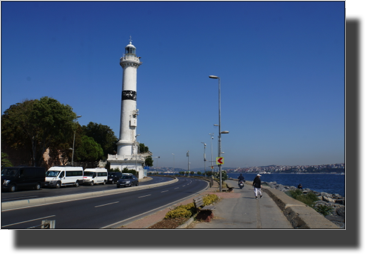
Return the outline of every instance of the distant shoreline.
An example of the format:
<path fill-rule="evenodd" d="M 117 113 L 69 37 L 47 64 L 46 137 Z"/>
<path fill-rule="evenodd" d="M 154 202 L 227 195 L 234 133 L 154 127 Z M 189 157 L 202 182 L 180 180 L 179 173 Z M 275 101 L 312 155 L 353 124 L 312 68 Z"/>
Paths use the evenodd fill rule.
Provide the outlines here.
<path fill-rule="evenodd" d="M 286 173 L 288 172 L 282 173 L 277 172 L 273 173 L 262 173 L 260 174 L 262 175 L 266 175 L 283 174 L 294 174 L 292 175 L 297 174 L 318 174 L 335 175 L 344 175 L 346 174 L 336 173 L 324 173 L 320 172 L 322 173 L 317 172 L 313 173 Z M 261 173 L 254 172 L 227 172 L 227 174 L 259 174 Z"/>

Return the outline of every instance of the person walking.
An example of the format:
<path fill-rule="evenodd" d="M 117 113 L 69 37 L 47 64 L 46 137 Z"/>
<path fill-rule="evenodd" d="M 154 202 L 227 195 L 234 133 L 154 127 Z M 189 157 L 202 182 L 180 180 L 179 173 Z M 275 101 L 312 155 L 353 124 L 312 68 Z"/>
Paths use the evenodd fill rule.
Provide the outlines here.
<path fill-rule="evenodd" d="M 258 173 L 253 182 L 255 196 L 256 200 L 259 193 L 260 194 L 260 198 L 262 198 L 261 185 L 261 178 L 260 180 L 261 175 L 259 174 Z"/>

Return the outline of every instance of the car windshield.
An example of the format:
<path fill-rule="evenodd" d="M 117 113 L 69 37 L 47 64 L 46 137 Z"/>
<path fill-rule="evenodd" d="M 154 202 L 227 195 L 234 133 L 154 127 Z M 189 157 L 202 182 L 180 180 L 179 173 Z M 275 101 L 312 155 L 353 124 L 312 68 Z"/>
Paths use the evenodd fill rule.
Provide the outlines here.
<path fill-rule="evenodd" d="M 47 171 L 46 173 L 46 177 L 57 177 L 60 172 L 61 171 Z"/>
<path fill-rule="evenodd" d="M 7 176 L 14 177 L 18 176 L 19 172 L 19 170 L 17 169 L 12 169 L 6 168 L 2 170 L 2 172 L 1 176 Z"/>
<path fill-rule="evenodd" d="M 86 171 L 85 173 L 84 171 L 84 176 L 86 176 L 90 177 L 94 175 L 94 172 L 90 172 Z"/>
<path fill-rule="evenodd" d="M 132 179 L 134 178 L 130 175 L 122 175 L 121 179 Z"/>

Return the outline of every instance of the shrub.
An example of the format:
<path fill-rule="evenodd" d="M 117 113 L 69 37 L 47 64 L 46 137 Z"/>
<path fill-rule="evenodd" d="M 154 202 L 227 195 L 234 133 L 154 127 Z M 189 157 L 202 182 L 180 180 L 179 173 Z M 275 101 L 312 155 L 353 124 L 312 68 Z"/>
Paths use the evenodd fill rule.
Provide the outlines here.
<path fill-rule="evenodd" d="M 220 198 L 216 195 L 214 194 L 210 194 L 203 197 L 203 202 L 205 206 L 208 205 L 212 204 L 218 200 Z"/>
<path fill-rule="evenodd" d="M 196 212 L 196 209 L 194 205 L 194 203 L 188 203 L 190 204 L 182 205 L 181 205 L 175 208 L 176 209 L 184 209 L 189 211 L 193 214 L 197 213 Z"/>
<path fill-rule="evenodd" d="M 309 199 L 314 201 L 314 202 L 319 200 L 318 196 L 314 193 L 312 192 L 308 192 L 306 195 Z"/>
<path fill-rule="evenodd" d="M 184 217 L 190 217 L 194 214 L 196 213 L 196 208 L 195 208 L 193 203 L 189 203 L 189 204 L 177 206 L 177 207 L 170 211 L 166 214 L 165 219 L 172 219 Z"/>
<path fill-rule="evenodd" d="M 305 195 L 303 194 L 301 190 L 297 189 L 295 190 L 291 190 L 286 193 L 293 198 L 302 202 L 311 207 L 313 207 L 315 202 L 319 200 L 317 196 L 313 192 L 309 192 Z"/>
<path fill-rule="evenodd" d="M 299 197 L 298 195 L 296 199 L 306 204 L 307 206 L 312 207 L 313 207 L 315 201 L 313 200 L 309 197 L 305 195 L 300 195 Z"/>
<path fill-rule="evenodd" d="M 185 205 L 180 205 L 170 211 L 165 215 L 165 219 L 171 219 L 180 218 L 185 217 L 183 218 L 188 218 L 195 214 L 197 210 L 194 205 L 194 203 L 190 203 Z M 214 194 L 210 194 L 203 197 L 203 202 L 205 206 L 208 205 L 212 204 L 217 201 L 218 201 L 219 197 Z"/>
<path fill-rule="evenodd" d="M 315 210 L 320 213 L 324 215 L 325 216 L 329 215 L 333 211 L 333 207 L 321 204 L 317 205 L 319 206 L 314 207 Z"/>
<path fill-rule="evenodd" d="M 291 190 L 286 193 L 291 197 L 295 199 L 297 199 L 298 196 L 302 195 L 302 191 L 298 189 L 294 190 Z"/>
<path fill-rule="evenodd" d="M 165 219 L 169 219 L 182 218 L 187 218 L 192 216 L 192 212 L 191 211 L 184 208 L 177 208 L 173 210 L 168 212 L 165 217 Z"/>

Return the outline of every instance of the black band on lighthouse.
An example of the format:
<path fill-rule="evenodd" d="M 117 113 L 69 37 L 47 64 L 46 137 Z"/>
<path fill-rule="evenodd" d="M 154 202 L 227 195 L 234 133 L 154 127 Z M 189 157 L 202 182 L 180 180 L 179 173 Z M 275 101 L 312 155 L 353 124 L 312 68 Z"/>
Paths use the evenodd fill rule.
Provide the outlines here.
<path fill-rule="evenodd" d="M 130 90 L 123 90 L 122 93 L 122 100 L 132 100 L 136 101 L 137 94 L 136 91 Z"/>

